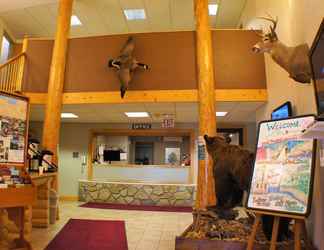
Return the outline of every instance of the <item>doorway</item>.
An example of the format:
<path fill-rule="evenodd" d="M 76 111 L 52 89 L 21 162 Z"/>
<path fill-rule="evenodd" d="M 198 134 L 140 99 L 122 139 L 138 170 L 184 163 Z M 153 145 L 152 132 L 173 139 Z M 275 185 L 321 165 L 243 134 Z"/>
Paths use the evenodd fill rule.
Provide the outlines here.
<path fill-rule="evenodd" d="M 135 147 L 135 164 L 149 165 L 153 165 L 154 161 L 154 143 L 148 142 L 136 142 Z"/>

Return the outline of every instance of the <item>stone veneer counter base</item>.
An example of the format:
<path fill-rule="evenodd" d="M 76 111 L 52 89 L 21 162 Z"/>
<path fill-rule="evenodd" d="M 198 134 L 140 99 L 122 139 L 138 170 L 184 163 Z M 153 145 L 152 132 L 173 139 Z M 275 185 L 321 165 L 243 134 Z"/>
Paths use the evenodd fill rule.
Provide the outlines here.
<path fill-rule="evenodd" d="M 161 184 L 139 183 L 111 182 L 79 180 L 79 201 L 88 202 L 93 202 L 114 203 L 119 204 L 142 205 L 171 206 L 194 206 L 195 192 L 196 185 L 190 184 Z"/>

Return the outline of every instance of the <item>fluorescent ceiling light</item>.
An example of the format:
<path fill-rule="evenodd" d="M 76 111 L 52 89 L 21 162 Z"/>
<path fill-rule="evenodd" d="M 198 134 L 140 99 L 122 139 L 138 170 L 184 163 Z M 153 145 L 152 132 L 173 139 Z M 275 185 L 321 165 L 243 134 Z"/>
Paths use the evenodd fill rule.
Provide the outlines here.
<path fill-rule="evenodd" d="M 218 15 L 217 14 L 218 8 L 218 4 L 209 4 L 208 7 L 209 11 L 209 15 L 214 16 Z"/>
<path fill-rule="evenodd" d="M 72 15 L 71 18 L 71 23 L 70 21 L 71 26 L 78 26 L 82 25 L 81 21 L 80 20 L 76 15 Z"/>
<path fill-rule="evenodd" d="M 217 111 L 216 114 L 217 117 L 222 117 L 226 116 L 228 112 L 221 111 Z"/>
<path fill-rule="evenodd" d="M 149 117 L 149 114 L 146 112 L 125 112 L 125 114 L 127 117 L 134 118 L 144 118 Z"/>
<path fill-rule="evenodd" d="M 145 10 L 143 9 L 124 9 L 124 15 L 125 15 L 127 20 L 141 20 L 146 19 L 146 17 Z"/>
<path fill-rule="evenodd" d="M 61 113 L 61 118 L 78 118 L 78 116 L 73 113 Z"/>

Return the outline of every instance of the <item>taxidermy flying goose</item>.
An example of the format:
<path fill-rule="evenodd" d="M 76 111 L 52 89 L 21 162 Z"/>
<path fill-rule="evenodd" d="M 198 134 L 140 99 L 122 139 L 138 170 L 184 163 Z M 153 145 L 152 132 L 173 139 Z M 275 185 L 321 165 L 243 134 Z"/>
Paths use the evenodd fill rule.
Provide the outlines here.
<path fill-rule="evenodd" d="M 121 98 L 123 98 L 128 88 L 129 84 L 132 79 L 133 74 L 136 68 L 140 67 L 146 70 L 149 68 L 146 64 L 138 62 L 134 57 L 133 55 L 133 51 L 135 46 L 134 38 L 133 37 L 129 37 L 126 43 L 120 52 L 120 55 L 115 59 L 110 59 L 108 65 L 110 67 L 117 69 L 118 76 L 120 81 L 120 88 Z"/>

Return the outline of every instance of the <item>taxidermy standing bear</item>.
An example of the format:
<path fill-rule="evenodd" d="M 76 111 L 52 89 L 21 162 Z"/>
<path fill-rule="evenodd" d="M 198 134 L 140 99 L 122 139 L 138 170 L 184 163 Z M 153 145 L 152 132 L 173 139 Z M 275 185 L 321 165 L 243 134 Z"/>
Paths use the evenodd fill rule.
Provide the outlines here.
<path fill-rule="evenodd" d="M 126 43 L 122 49 L 121 48 L 120 55 L 115 59 L 110 59 L 108 63 L 108 67 L 111 67 L 117 69 L 118 76 L 120 83 L 120 88 L 121 98 L 124 98 L 126 91 L 128 88 L 134 72 L 136 68 L 140 67 L 146 70 L 149 68 L 146 64 L 138 62 L 133 55 L 133 53 L 135 46 L 135 42 L 133 37 L 129 37 Z"/>
<path fill-rule="evenodd" d="M 211 209 L 216 211 L 221 219 L 233 219 L 233 208 L 242 204 L 242 202 L 244 191 L 248 191 L 252 174 L 254 161 L 254 154 L 251 152 L 236 145 L 230 145 L 231 142 L 220 136 L 212 137 L 205 135 L 204 138 L 206 142 L 206 147 L 209 154 L 213 160 L 213 171 L 215 182 L 215 189 L 217 200 L 216 206 Z M 272 231 L 273 220 L 273 216 L 263 216 L 262 219 L 263 230 L 267 238 L 270 240 Z M 281 219 L 279 228 L 278 241 L 282 240 L 289 236 L 289 220 Z"/>

